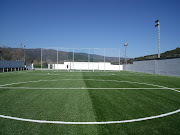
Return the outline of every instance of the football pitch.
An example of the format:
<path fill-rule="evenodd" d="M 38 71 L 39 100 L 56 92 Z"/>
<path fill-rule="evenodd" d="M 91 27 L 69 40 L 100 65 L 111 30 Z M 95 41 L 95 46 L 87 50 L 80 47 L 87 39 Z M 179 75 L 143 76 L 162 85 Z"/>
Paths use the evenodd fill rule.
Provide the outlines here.
<path fill-rule="evenodd" d="M 59 135 L 63 134 L 72 135 L 97 135 L 116 134 L 120 135 L 135 134 L 165 134 L 167 135 L 180 134 L 180 77 L 165 76 L 142 73 L 124 71 L 118 72 L 85 72 L 35 71 L 20 71 L 16 72 L 0 73 L 0 134 L 5 135 L 16 134 L 23 135 Z"/>

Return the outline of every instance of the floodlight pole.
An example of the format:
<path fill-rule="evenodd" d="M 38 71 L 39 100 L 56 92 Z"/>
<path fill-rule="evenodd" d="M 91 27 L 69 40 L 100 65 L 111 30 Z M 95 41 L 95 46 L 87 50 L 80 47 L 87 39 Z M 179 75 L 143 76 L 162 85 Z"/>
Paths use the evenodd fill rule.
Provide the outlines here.
<path fill-rule="evenodd" d="M 158 31 L 158 58 L 160 58 L 160 24 L 159 22 Z"/>
<path fill-rule="evenodd" d="M 157 27 L 158 27 L 158 58 L 160 58 L 160 24 L 159 20 L 156 20 L 155 23 L 158 23 L 154 26 Z"/>
<path fill-rule="evenodd" d="M 124 43 L 125 49 L 125 64 L 127 64 L 127 49 L 128 43 L 126 42 Z"/>

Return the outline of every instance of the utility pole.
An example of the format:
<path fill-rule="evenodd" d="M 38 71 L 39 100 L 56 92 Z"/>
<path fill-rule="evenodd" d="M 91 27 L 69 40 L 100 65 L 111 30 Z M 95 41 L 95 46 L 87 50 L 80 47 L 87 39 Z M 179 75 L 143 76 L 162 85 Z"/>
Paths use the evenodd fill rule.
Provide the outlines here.
<path fill-rule="evenodd" d="M 155 23 L 156 23 L 155 27 L 158 27 L 158 58 L 160 58 L 160 24 L 159 20 L 156 20 Z"/>
<path fill-rule="evenodd" d="M 126 42 L 124 43 L 125 49 L 125 64 L 127 64 L 127 50 L 128 42 Z"/>

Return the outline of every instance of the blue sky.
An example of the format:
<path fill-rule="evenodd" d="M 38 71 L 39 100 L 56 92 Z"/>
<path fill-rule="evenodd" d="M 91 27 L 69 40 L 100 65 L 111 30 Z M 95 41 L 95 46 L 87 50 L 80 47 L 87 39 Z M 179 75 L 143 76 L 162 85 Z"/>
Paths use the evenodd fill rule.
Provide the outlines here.
<path fill-rule="evenodd" d="M 129 42 L 127 55 L 130 57 L 137 57 L 157 53 L 158 43 L 158 29 L 154 27 L 155 23 L 155 20 L 159 19 L 161 28 L 161 52 L 174 49 L 180 46 L 180 4 L 180 0 L 0 0 L 0 46 L 19 47 L 21 42 L 28 47 L 27 48 L 51 47 L 84 48 L 120 48 L 122 57 L 124 54 L 124 42 Z"/>

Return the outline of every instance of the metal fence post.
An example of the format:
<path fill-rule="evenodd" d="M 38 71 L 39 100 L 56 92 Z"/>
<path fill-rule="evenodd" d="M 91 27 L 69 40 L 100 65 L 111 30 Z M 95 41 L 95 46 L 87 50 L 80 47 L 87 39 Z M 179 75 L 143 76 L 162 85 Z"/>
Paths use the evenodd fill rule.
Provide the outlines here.
<path fill-rule="evenodd" d="M 89 55 L 90 51 L 90 47 L 88 50 L 88 72 L 89 70 L 89 66 L 90 54 Z"/>
<path fill-rule="evenodd" d="M 41 49 L 41 72 L 42 70 L 42 47 Z"/>
<path fill-rule="evenodd" d="M 73 49 L 73 70 L 74 68 L 74 47 Z"/>
<path fill-rule="evenodd" d="M 58 70 L 58 47 L 57 49 L 57 72 Z"/>
<path fill-rule="evenodd" d="M 120 48 L 119 50 L 119 73 L 120 71 Z"/>
<path fill-rule="evenodd" d="M 105 47 L 104 49 L 104 73 L 105 71 Z"/>

